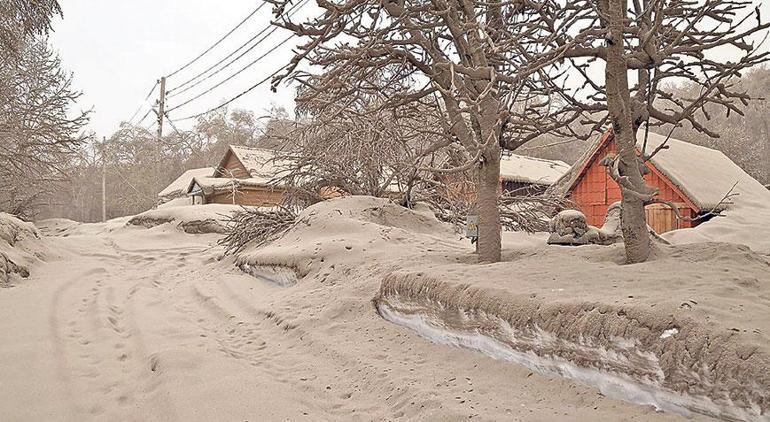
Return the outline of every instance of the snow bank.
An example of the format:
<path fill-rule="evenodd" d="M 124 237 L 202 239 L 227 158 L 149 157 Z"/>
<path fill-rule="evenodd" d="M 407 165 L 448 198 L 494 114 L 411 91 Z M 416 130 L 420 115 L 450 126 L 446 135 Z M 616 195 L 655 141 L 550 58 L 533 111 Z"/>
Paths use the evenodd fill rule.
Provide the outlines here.
<path fill-rule="evenodd" d="M 661 236 L 673 244 L 681 244 L 711 241 L 727 242 L 746 245 L 756 252 L 766 255 L 770 255 L 770 191 L 766 189 L 758 182 L 737 183 L 734 191 L 739 194 L 732 199 L 733 204 L 720 217 L 716 217 L 691 229 L 681 229 L 665 233 Z"/>
<path fill-rule="evenodd" d="M 187 233 L 197 234 L 202 233 L 226 233 L 226 222 L 229 215 L 242 209 L 240 205 L 216 204 L 201 205 L 171 206 L 151 210 L 138 214 L 129 220 L 127 224 L 149 228 L 173 222 L 180 229 Z"/>
<path fill-rule="evenodd" d="M 8 213 L 0 213 L 0 285 L 12 283 L 16 277 L 27 278 L 30 273 L 29 267 L 33 264 L 39 262 L 44 256 L 45 248 L 38 232 L 34 225 L 23 221 Z"/>
<path fill-rule="evenodd" d="M 242 271 L 260 280 L 282 287 L 288 287 L 297 283 L 297 271 L 292 268 L 277 266 L 269 266 L 253 265 L 246 263 L 239 265 Z"/>
<path fill-rule="evenodd" d="M 344 263 L 348 265 L 358 260 L 373 263 L 402 258 L 410 255 L 409 251 L 429 250 L 436 245 L 459 238 L 451 225 L 438 221 L 432 211 L 426 206 L 418 206 L 413 209 L 407 209 L 386 199 L 363 196 L 346 196 L 321 202 L 305 209 L 299 216 L 299 223 L 274 242 L 261 248 L 249 248 L 238 254 L 237 265 L 276 266 L 296 269 L 300 279 L 310 272 L 335 263 Z"/>
<path fill-rule="evenodd" d="M 663 246 L 653 261 L 625 266 L 623 245 L 571 247 L 547 246 L 543 234 L 534 236 L 504 232 L 503 262 L 479 266 L 468 241 L 455 233 L 451 226 L 440 222 L 426 209 L 408 210 L 385 199 L 352 196 L 335 199 L 311 206 L 301 214 L 301 221 L 269 245 L 248 248 L 237 255 L 235 265 L 247 268 L 290 268 L 296 275 L 289 288 L 273 290 L 292 304 L 286 306 L 298 315 L 306 315 L 300 303 L 340 309 L 340 302 L 366 308 L 372 296 L 380 314 L 388 320 L 408 327 L 435 341 L 470 348 L 558 376 L 574 378 L 627 401 L 657 405 L 660 409 L 715 415 L 738 420 L 756 420 L 766 415 L 770 401 L 770 319 L 770 263 L 747 247 L 726 243 Z"/>
<path fill-rule="evenodd" d="M 695 413 L 734 420 L 770 420 L 770 373 L 770 356 L 749 345 L 741 344 L 728 333 L 711 332 L 690 318 L 674 318 L 661 310 L 636 307 L 622 307 L 592 302 L 549 302 L 512 295 L 500 290 L 475 288 L 466 284 L 439 281 L 422 273 L 395 272 L 385 277 L 375 301 L 378 310 L 385 319 L 410 328 L 433 341 L 473 349 L 493 357 L 512 361 L 542 373 L 575 379 L 597 387 L 608 396 L 687 415 Z"/>
<path fill-rule="evenodd" d="M 411 329 L 435 343 L 452 345 L 477 351 L 493 358 L 513 362 L 547 376 L 559 376 L 576 380 L 588 385 L 595 386 L 605 395 L 614 399 L 629 401 L 636 404 L 653 406 L 657 410 L 679 413 L 688 417 L 694 416 L 694 410 L 701 414 L 716 415 L 731 420 L 766 420 L 758 415 L 759 409 L 746 410 L 741 408 L 720 406 L 707 397 L 693 396 L 682 394 L 663 388 L 657 382 L 641 382 L 634 378 L 618 372 L 576 365 L 567 359 L 550 355 L 542 356 L 530 351 L 521 351 L 507 343 L 495 339 L 478 331 L 458 331 L 446 328 L 417 314 L 404 314 L 382 304 L 377 307 L 383 318 L 394 323 Z M 570 344 L 574 349 L 586 354 L 592 354 L 622 361 L 623 357 L 611 350 L 590 345 Z M 499 321 L 500 326 L 510 334 L 509 340 L 515 341 L 519 334 L 504 321 Z M 640 358 L 653 367 L 658 366 L 654 356 L 645 356 L 641 354 Z M 536 339 L 545 343 L 555 341 L 553 337 L 538 333 Z"/>

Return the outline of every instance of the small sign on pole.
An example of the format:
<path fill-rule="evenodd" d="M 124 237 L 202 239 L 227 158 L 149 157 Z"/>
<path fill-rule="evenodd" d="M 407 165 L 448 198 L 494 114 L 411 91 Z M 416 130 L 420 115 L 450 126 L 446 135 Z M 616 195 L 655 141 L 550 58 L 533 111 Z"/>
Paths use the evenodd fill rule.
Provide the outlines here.
<path fill-rule="evenodd" d="M 466 220 L 466 237 L 471 239 L 471 243 L 475 243 L 478 239 L 479 233 L 479 215 L 467 215 Z"/>

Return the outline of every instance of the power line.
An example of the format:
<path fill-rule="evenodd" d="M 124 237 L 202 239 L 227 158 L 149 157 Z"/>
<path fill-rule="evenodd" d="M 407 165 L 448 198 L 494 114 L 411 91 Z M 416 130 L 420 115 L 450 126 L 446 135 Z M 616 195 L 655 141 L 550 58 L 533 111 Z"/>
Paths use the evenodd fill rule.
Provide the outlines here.
<path fill-rule="evenodd" d="M 167 91 L 170 98 L 183 93 L 205 81 L 222 71 L 251 51 L 267 39 L 278 28 L 272 25 L 268 25 L 236 49 L 220 60 L 206 69 L 191 78 L 171 89 Z M 274 29 L 264 37 L 260 39 L 246 50 L 222 67 L 218 69 L 201 80 L 197 80 L 205 75 L 210 71 L 234 55 L 271 28 Z M 310 0 L 303 0 L 290 8 L 287 12 L 290 17 L 297 11 L 305 5 Z M 194 84 L 179 91 L 178 90 L 194 82 Z"/>
<path fill-rule="evenodd" d="M 264 1 L 255 9 L 239 23 L 222 37 L 207 49 L 196 57 L 190 61 L 166 76 L 168 78 L 173 76 L 185 69 L 194 63 L 205 55 L 217 46 L 228 37 L 236 30 L 240 27 L 262 8 L 268 1 Z"/>
<path fill-rule="evenodd" d="M 128 121 L 129 125 L 131 123 L 141 110 L 146 104 L 147 101 L 150 97 L 159 83 L 160 82 L 156 80 L 155 84 L 152 87 L 142 102 L 142 103 L 137 109 Z"/>
<path fill-rule="evenodd" d="M 153 109 L 151 106 L 150 108 L 142 118 L 138 121 L 136 125 L 139 126 L 143 123 L 143 122 L 149 115 L 153 110 Z"/>
<path fill-rule="evenodd" d="M 233 78 L 252 66 L 296 36 L 293 32 L 292 34 L 263 54 L 230 76 L 215 85 L 182 103 L 168 110 L 170 112 L 171 112 L 190 103 L 195 100 L 210 92 Z"/>
<path fill-rule="evenodd" d="M 255 48 L 273 34 L 278 28 L 276 27 L 272 27 L 274 28 L 256 43 L 248 49 L 219 69 L 214 72 L 181 90 L 177 91 L 185 85 L 184 83 L 167 92 L 174 94 L 169 95 L 169 99 L 186 92 L 211 78 L 227 68 L 246 54 Z M 205 72 L 198 75 L 187 82 L 191 82 L 196 79 L 205 74 Z M 271 28 L 267 27 L 260 31 L 259 35 Z M 221 61 L 212 67 L 212 68 L 222 63 Z"/>
<path fill-rule="evenodd" d="M 165 116 L 169 123 L 172 128 L 177 134 L 178 135 L 183 137 L 182 133 L 180 132 L 176 126 L 174 121 L 172 120 L 168 114 L 169 113 L 164 113 Z"/>
<path fill-rule="evenodd" d="M 143 196 L 147 199 L 149 199 L 154 201 L 158 198 L 154 198 L 143 192 L 138 189 L 132 184 L 129 181 L 120 170 L 118 170 L 117 166 L 113 166 L 112 169 L 119 176 L 122 181 L 130 187 L 141 196 Z"/>
<path fill-rule="evenodd" d="M 176 119 L 177 122 L 185 120 L 193 119 L 199 117 L 226 106 L 240 98 L 246 94 L 250 92 L 271 79 L 281 71 L 284 67 L 281 67 L 271 74 L 262 80 L 258 82 L 239 94 L 223 103 L 218 106 L 212 108 L 203 112 L 193 115 L 187 116 L 183 118 Z"/>
<path fill-rule="evenodd" d="M 131 125 L 134 119 L 146 104 L 146 103 L 143 102 L 137 109 L 132 116 L 127 122 L 130 126 Z"/>

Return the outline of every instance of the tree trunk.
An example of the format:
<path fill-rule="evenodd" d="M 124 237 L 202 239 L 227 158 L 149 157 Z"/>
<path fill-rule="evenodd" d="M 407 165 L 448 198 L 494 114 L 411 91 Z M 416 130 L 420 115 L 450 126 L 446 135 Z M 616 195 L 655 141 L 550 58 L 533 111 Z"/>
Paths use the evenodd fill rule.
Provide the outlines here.
<path fill-rule="evenodd" d="M 501 261 L 501 230 L 499 201 L 501 192 L 500 175 L 501 145 L 500 140 L 502 127 L 500 119 L 500 112 L 502 108 L 495 90 L 480 99 L 481 113 L 479 123 L 482 137 L 481 141 L 482 145 L 487 145 L 483 154 L 484 161 L 478 171 L 478 192 L 477 207 L 479 215 L 479 241 L 478 246 L 479 262 L 495 263 Z M 487 18 L 489 35 L 496 45 L 500 39 L 500 34 L 504 27 L 502 19 L 501 5 L 490 6 Z M 487 65 L 491 65 L 500 71 L 500 58 L 486 50 Z M 493 84 L 491 77 L 487 83 Z M 477 87 L 483 89 L 488 87 Z"/>
<path fill-rule="evenodd" d="M 499 208 L 500 184 L 500 171 L 501 149 L 499 142 L 501 127 L 499 117 L 500 103 L 493 95 L 488 95 L 480 100 L 481 113 L 478 122 L 479 140 L 483 147 L 481 164 L 477 169 L 477 207 L 479 218 L 479 235 L 478 244 L 479 262 L 499 262 L 501 258 L 501 229 Z"/>
<path fill-rule="evenodd" d="M 499 211 L 499 188 L 500 162 L 500 146 L 496 143 L 489 149 L 489 154 L 485 154 L 485 162 L 477 171 L 477 209 L 479 217 L 479 230 L 478 249 L 480 262 L 499 262 L 501 258 L 501 229 Z"/>
<path fill-rule="evenodd" d="M 649 231 L 647 227 L 643 201 L 636 196 L 623 192 L 621 204 L 621 228 L 623 233 L 626 256 L 626 263 L 637 263 L 646 261 L 649 258 L 651 250 L 651 240 Z"/>
<path fill-rule="evenodd" d="M 627 264 L 647 261 L 651 251 L 650 236 L 647 228 L 644 210 L 644 200 L 638 195 L 650 192 L 643 179 L 636 152 L 636 129 L 633 124 L 633 106 L 628 83 L 628 69 L 624 56 L 624 42 L 623 31 L 627 8 L 627 0 L 607 0 L 605 4 L 608 21 L 608 47 L 605 72 L 606 78 L 608 108 L 619 157 L 619 174 L 626 179 L 626 183 L 621 184 L 622 199 L 621 224 L 624 240 Z"/>

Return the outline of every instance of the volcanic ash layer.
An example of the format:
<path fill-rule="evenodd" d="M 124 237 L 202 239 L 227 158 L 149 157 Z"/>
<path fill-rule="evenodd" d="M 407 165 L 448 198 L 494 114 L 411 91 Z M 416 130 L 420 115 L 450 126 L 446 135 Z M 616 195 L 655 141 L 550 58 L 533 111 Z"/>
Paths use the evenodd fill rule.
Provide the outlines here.
<path fill-rule="evenodd" d="M 599 303 L 546 301 L 513 295 L 505 291 L 437 280 L 420 273 L 392 272 L 384 278 L 374 302 L 382 318 L 412 329 L 432 341 L 473 349 L 493 357 L 518 363 L 538 372 L 576 379 L 599 388 L 605 395 L 686 415 L 697 413 L 732 420 L 770 420 L 770 357 L 751 346 L 739 344 L 731 335 L 710 332 L 693 320 L 676 318 L 670 313 L 625 306 L 621 307 Z"/>

